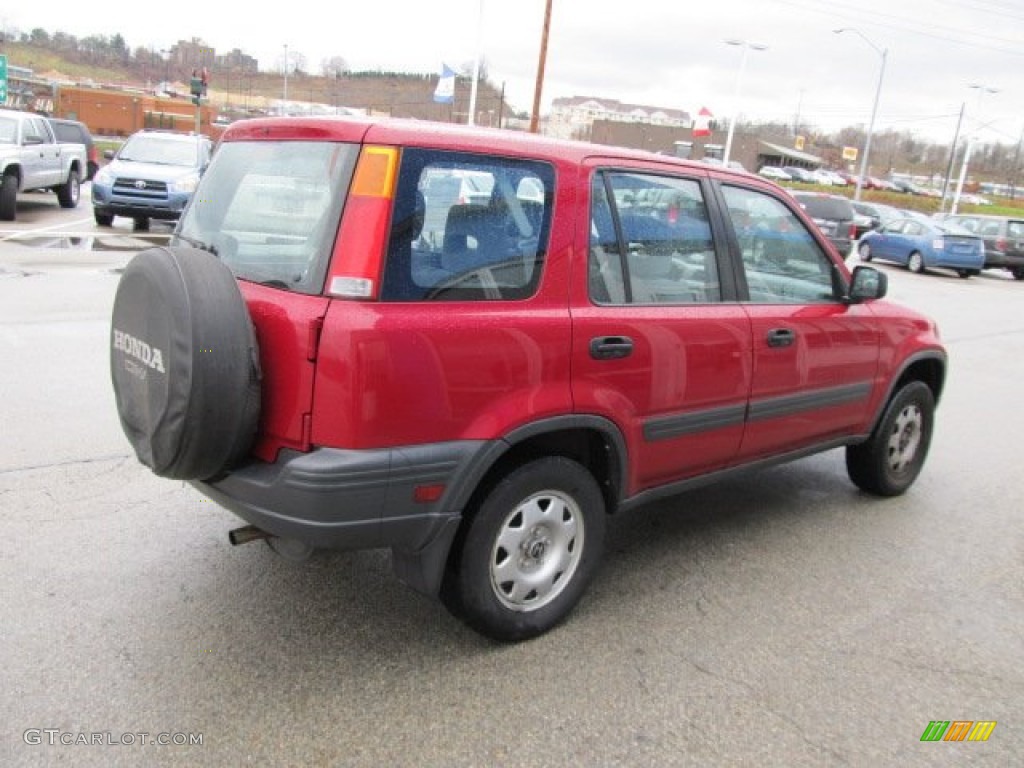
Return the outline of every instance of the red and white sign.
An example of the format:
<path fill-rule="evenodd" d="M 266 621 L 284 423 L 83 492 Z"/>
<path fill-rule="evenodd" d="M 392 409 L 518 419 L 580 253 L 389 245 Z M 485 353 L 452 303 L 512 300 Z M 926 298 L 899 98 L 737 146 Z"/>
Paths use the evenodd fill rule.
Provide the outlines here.
<path fill-rule="evenodd" d="M 713 117 L 712 113 L 704 106 L 699 112 L 693 123 L 692 132 L 692 137 L 707 137 L 713 135 L 710 126 L 710 122 Z"/>

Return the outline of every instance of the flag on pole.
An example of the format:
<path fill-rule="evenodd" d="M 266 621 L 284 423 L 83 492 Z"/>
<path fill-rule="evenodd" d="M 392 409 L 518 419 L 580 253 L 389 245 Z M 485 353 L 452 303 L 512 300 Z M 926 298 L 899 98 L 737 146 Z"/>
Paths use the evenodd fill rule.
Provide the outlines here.
<path fill-rule="evenodd" d="M 702 107 L 693 123 L 692 132 L 692 137 L 707 137 L 712 135 L 710 124 L 713 115 L 706 107 Z"/>
<path fill-rule="evenodd" d="M 442 64 L 442 72 L 435 90 L 433 97 L 434 102 L 441 103 L 452 103 L 454 99 L 455 81 L 456 72 L 447 66 L 447 64 Z"/>

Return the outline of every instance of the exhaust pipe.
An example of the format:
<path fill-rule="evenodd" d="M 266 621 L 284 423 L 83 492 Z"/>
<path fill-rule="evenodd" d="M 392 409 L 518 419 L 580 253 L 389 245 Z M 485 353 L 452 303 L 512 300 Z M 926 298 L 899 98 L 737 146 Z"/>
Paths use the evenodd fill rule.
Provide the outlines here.
<path fill-rule="evenodd" d="M 271 538 L 271 534 L 253 525 L 249 525 L 229 531 L 229 540 L 232 546 L 236 546 L 258 540 Z"/>

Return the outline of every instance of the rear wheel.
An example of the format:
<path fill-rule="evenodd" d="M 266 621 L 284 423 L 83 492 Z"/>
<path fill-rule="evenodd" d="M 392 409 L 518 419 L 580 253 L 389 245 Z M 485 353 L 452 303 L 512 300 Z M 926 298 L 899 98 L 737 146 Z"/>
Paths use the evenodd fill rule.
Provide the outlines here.
<path fill-rule="evenodd" d="M 908 268 L 911 272 L 920 274 L 920 273 L 924 272 L 924 262 L 923 257 L 920 252 L 914 251 L 916 252 L 911 253 L 908 262 Z"/>
<path fill-rule="evenodd" d="M 16 216 L 16 209 L 18 186 L 18 178 L 12 174 L 5 174 L 0 182 L 0 220 L 9 221 L 14 221 Z"/>
<path fill-rule="evenodd" d="M 495 484 L 465 523 L 467 527 L 457 542 L 441 594 L 448 608 L 480 633 L 500 641 L 524 640 L 544 633 L 565 618 L 581 597 L 596 570 L 602 554 L 605 529 L 605 502 L 593 476 L 581 464 L 563 457 L 545 457 L 516 468 Z"/>
<path fill-rule="evenodd" d="M 55 190 L 59 204 L 63 208 L 76 208 L 80 199 L 80 180 L 78 171 L 72 168 L 69 172 L 68 180 L 65 183 L 56 187 Z"/>
<path fill-rule="evenodd" d="M 965 279 L 970 278 L 974 274 L 971 270 L 965 269 L 961 269 L 956 271 L 960 278 Z"/>
<path fill-rule="evenodd" d="M 863 490 L 880 496 L 895 496 L 903 493 L 913 484 L 923 466 L 929 447 L 933 429 L 934 411 L 934 397 L 930 388 L 922 382 L 914 381 L 907 384 L 894 395 L 870 438 L 863 443 L 846 448 L 846 463 L 849 476 L 854 483 Z"/>
<path fill-rule="evenodd" d="M 1024 268 L 1017 267 L 1011 270 L 1013 277 L 1017 280 L 1024 280 Z"/>
<path fill-rule="evenodd" d="M 866 242 L 862 242 L 858 247 L 858 253 L 861 260 L 868 262 L 872 260 L 872 254 L 870 245 Z"/>

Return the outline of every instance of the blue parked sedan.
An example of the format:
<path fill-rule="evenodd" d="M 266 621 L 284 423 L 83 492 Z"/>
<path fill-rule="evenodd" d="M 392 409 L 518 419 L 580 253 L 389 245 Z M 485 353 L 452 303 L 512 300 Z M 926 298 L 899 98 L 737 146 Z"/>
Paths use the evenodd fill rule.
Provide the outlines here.
<path fill-rule="evenodd" d="M 892 261 L 905 265 L 910 271 L 920 273 L 929 268 L 946 268 L 954 270 L 963 278 L 979 274 L 984 266 L 985 255 L 983 239 L 957 226 L 937 221 L 921 219 L 902 218 L 890 222 L 879 229 L 870 231 L 864 234 L 857 247 L 860 258 L 866 262 L 874 258 Z"/>

